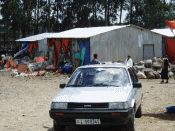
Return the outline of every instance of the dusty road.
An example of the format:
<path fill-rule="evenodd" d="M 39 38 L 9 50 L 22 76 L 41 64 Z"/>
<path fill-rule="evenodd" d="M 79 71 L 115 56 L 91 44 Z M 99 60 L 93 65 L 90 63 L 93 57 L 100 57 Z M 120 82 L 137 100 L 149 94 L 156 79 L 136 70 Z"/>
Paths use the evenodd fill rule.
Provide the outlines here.
<path fill-rule="evenodd" d="M 11 72 L 0 72 L 0 131 L 52 131 L 53 129 L 52 119 L 49 116 L 50 105 L 52 100 L 56 95 L 60 91 L 59 86 L 60 83 L 66 83 L 68 76 L 66 75 L 62 75 L 58 74 L 54 76 L 49 75 L 41 77 L 11 77 Z M 143 88 L 144 97 L 143 98 L 143 117 L 135 119 L 136 127 L 136 131 L 175 131 L 175 114 L 171 114 L 167 113 L 165 107 L 175 105 L 175 84 L 174 79 L 171 78 L 168 84 L 160 84 L 160 80 L 156 79 L 152 80 L 144 79 L 141 80 Z M 123 127 L 98 127 L 94 128 L 90 127 L 84 127 L 80 128 L 72 127 L 67 127 L 66 130 L 69 131 L 81 131 L 94 130 L 92 131 L 101 130 L 123 130 Z"/>

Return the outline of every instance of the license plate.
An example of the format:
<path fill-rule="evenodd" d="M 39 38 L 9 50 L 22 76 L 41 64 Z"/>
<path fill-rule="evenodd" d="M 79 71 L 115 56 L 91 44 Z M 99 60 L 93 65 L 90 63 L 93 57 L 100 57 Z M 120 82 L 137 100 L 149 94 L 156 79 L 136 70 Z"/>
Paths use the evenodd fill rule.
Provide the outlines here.
<path fill-rule="evenodd" d="M 97 125 L 101 124 L 101 123 L 100 119 L 76 119 L 76 124 L 79 125 Z"/>

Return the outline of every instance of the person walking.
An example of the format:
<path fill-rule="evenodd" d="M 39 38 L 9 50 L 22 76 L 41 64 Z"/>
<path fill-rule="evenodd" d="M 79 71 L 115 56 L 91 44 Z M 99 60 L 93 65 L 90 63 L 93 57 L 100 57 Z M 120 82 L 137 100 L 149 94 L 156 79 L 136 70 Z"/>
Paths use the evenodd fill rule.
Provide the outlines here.
<path fill-rule="evenodd" d="M 96 54 L 94 54 L 94 59 L 89 63 L 92 64 L 101 64 L 101 63 L 98 59 L 98 55 Z"/>
<path fill-rule="evenodd" d="M 167 58 L 164 58 L 163 63 L 163 68 L 161 74 L 161 79 L 162 79 L 161 83 L 164 83 L 164 78 L 165 80 L 166 78 L 166 82 L 165 83 L 168 83 L 168 78 L 169 80 L 168 75 L 168 67 L 170 67 L 169 62 Z"/>
<path fill-rule="evenodd" d="M 125 61 L 125 63 L 128 65 L 126 66 L 133 67 L 133 62 L 130 55 L 128 55 L 128 57 Z"/>

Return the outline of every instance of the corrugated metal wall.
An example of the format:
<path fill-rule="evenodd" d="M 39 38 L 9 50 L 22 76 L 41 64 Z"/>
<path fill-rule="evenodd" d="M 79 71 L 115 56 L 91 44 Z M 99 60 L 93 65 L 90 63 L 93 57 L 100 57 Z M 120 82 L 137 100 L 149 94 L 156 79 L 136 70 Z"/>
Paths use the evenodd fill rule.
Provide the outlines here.
<path fill-rule="evenodd" d="M 48 49 L 47 44 L 47 39 L 42 39 L 44 40 L 40 40 L 39 43 L 39 52 L 41 52 L 41 54 L 40 55 L 45 57 L 47 53 L 47 47 Z"/>
<path fill-rule="evenodd" d="M 151 32 L 146 30 L 142 30 L 138 28 L 132 27 L 127 27 L 123 28 L 111 31 L 98 35 L 94 36 L 90 38 L 90 48 L 91 46 L 90 55 L 91 59 L 93 58 L 93 54 L 96 53 L 98 54 L 98 59 L 101 61 L 114 61 L 123 60 L 123 61 L 128 57 L 126 56 L 130 55 L 134 62 L 138 62 L 141 60 L 143 60 L 143 45 L 146 44 L 154 44 L 154 52 L 156 57 L 162 57 L 162 36 Z"/>

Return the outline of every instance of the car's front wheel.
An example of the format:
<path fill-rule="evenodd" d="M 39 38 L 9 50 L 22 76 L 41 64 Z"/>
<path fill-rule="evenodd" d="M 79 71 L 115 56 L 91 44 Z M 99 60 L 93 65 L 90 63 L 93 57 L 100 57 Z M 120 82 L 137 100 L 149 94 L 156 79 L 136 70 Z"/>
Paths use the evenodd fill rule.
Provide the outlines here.
<path fill-rule="evenodd" d="M 136 118 L 140 118 L 142 115 L 142 103 L 141 103 L 135 115 Z"/>
<path fill-rule="evenodd" d="M 65 131 L 65 127 L 67 126 L 64 126 L 56 124 L 56 121 L 53 120 L 53 125 L 54 131 Z"/>
<path fill-rule="evenodd" d="M 128 124 L 126 126 L 126 130 L 129 131 L 135 131 L 135 113 L 133 109 L 132 115 L 129 120 Z"/>

